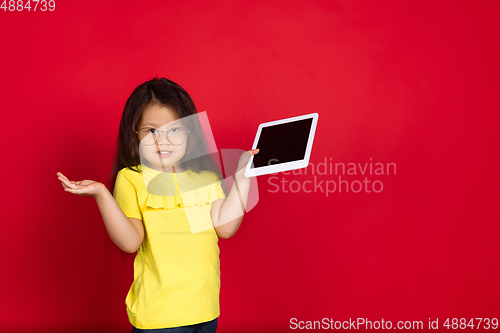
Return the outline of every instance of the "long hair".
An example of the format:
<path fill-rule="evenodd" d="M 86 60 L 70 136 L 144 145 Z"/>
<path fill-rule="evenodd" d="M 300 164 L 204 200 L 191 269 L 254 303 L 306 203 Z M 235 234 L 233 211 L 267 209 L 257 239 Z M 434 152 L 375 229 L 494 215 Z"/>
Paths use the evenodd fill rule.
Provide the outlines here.
<path fill-rule="evenodd" d="M 120 121 L 118 138 L 116 142 L 116 152 L 108 184 L 112 194 L 118 172 L 125 167 L 135 172 L 141 172 L 134 167 L 141 164 L 139 142 L 135 132 L 145 110 L 152 105 L 168 106 L 175 110 L 180 118 L 186 117 L 186 126 L 190 129 L 185 156 L 180 160 L 182 169 L 189 169 L 197 173 L 206 170 L 215 172 L 220 180 L 223 180 L 222 172 L 217 166 L 209 153 L 206 138 L 197 117 L 187 117 L 198 113 L 193 101 L 187 92 L 179 85 L 169 79 L 156 77 L 136 87 L 127 101 Z M 221 181 L 223 190 L 227 197 L 226 181 Z M 126 252 L 122 251 L 122 258 Z"/>
<path fill-rule="evenodd" d="M 116 144 L 116 152 L 110 177 L 108 182 L 112 194 L 113 192 L 116 178 L 119 171 L 126 167 L 135 172 L 141 172 L 132 167 L 141 164 L 139 146 L 139 141 L 135 132 L 145 109 L 153 105 L 168 106 L 175 110 L 180 118 L 197 114 L 196 106 L 187 92 L 178 84 L 168 79 L 155 77 L 137 87 L 131 94 L 126 103 L 120 123 L 118 138 Z M 181 160 L 181 167 L 199 173 L 204 170 L 212 171 L 217 174 L 219 181 L 223 179 L 222 173 L 213 160 L 208 148 L 207 141 L 197 117 L 187 117 L 186 126 L 191 129 L 186 148 L 186 153 Z M 220 183 L 227 196 L 227 190 L 224 180 Z"/>

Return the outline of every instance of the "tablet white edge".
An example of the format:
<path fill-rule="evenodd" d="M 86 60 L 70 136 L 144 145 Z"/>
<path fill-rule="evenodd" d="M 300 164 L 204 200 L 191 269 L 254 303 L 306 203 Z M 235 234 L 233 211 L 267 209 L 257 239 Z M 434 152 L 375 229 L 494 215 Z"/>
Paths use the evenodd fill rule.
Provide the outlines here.
<path fill-rule="evenodd" d="M 310 114 L 302 115 L 284 119 L 262 123 L 259 126 L 251 149 L 255 149 L 263 127 L 296 121 L 304 119 L 312 118 L 312 122 L 305 154 L 304 159 L 285 163 L 278 165 L 271 165 L 255 169 L 251 169 L 254 156 L 252 155 L 249 160 L 245 170 L 244 175 L 246 178 L 262 175 L 271 174 L 308 167 L 310 157 L 319 115 L 318 113 L 312 113 Z"/>

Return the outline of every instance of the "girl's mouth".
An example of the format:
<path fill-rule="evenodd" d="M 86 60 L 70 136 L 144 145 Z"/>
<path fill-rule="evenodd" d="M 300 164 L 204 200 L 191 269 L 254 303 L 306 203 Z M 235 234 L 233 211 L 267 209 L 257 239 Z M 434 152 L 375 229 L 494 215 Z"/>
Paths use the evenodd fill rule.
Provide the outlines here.
<path fill-rule="evenodd" d="M 162 151 L 157 151 L 157 155 L 158 154 L 162 157 L 170 156 L 172 152 L 173 151 L 164 150 L 160 150 Z"/>

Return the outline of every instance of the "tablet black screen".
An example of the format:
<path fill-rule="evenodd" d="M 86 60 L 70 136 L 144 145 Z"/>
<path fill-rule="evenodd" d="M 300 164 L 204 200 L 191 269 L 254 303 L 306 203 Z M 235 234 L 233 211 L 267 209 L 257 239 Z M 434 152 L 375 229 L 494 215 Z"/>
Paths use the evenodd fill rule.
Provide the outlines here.
<path fill-rule="evenodd" d="M 313 119 L 310 118 L 267 127 L 263 127 L 256 148 L 260 149 L 259 153 L 254 155 L 252 168 L 256 168 L 269 165 L 301 160 L 305 158 L 306 148 Z"/>

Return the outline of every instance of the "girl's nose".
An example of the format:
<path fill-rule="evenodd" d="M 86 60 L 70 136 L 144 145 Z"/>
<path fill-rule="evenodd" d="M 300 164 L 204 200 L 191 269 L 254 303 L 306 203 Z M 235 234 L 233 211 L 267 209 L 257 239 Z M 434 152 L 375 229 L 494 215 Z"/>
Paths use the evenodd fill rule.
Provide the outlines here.
<path fill-rule="evenodd" d="M 165 144 L 170 145 L 170 142 L 168 140 L 168 136 L 167 138 L 168 132 L 160 132 L 159 139 L 158 138 L 158 143 L 162 143 Z"/>

